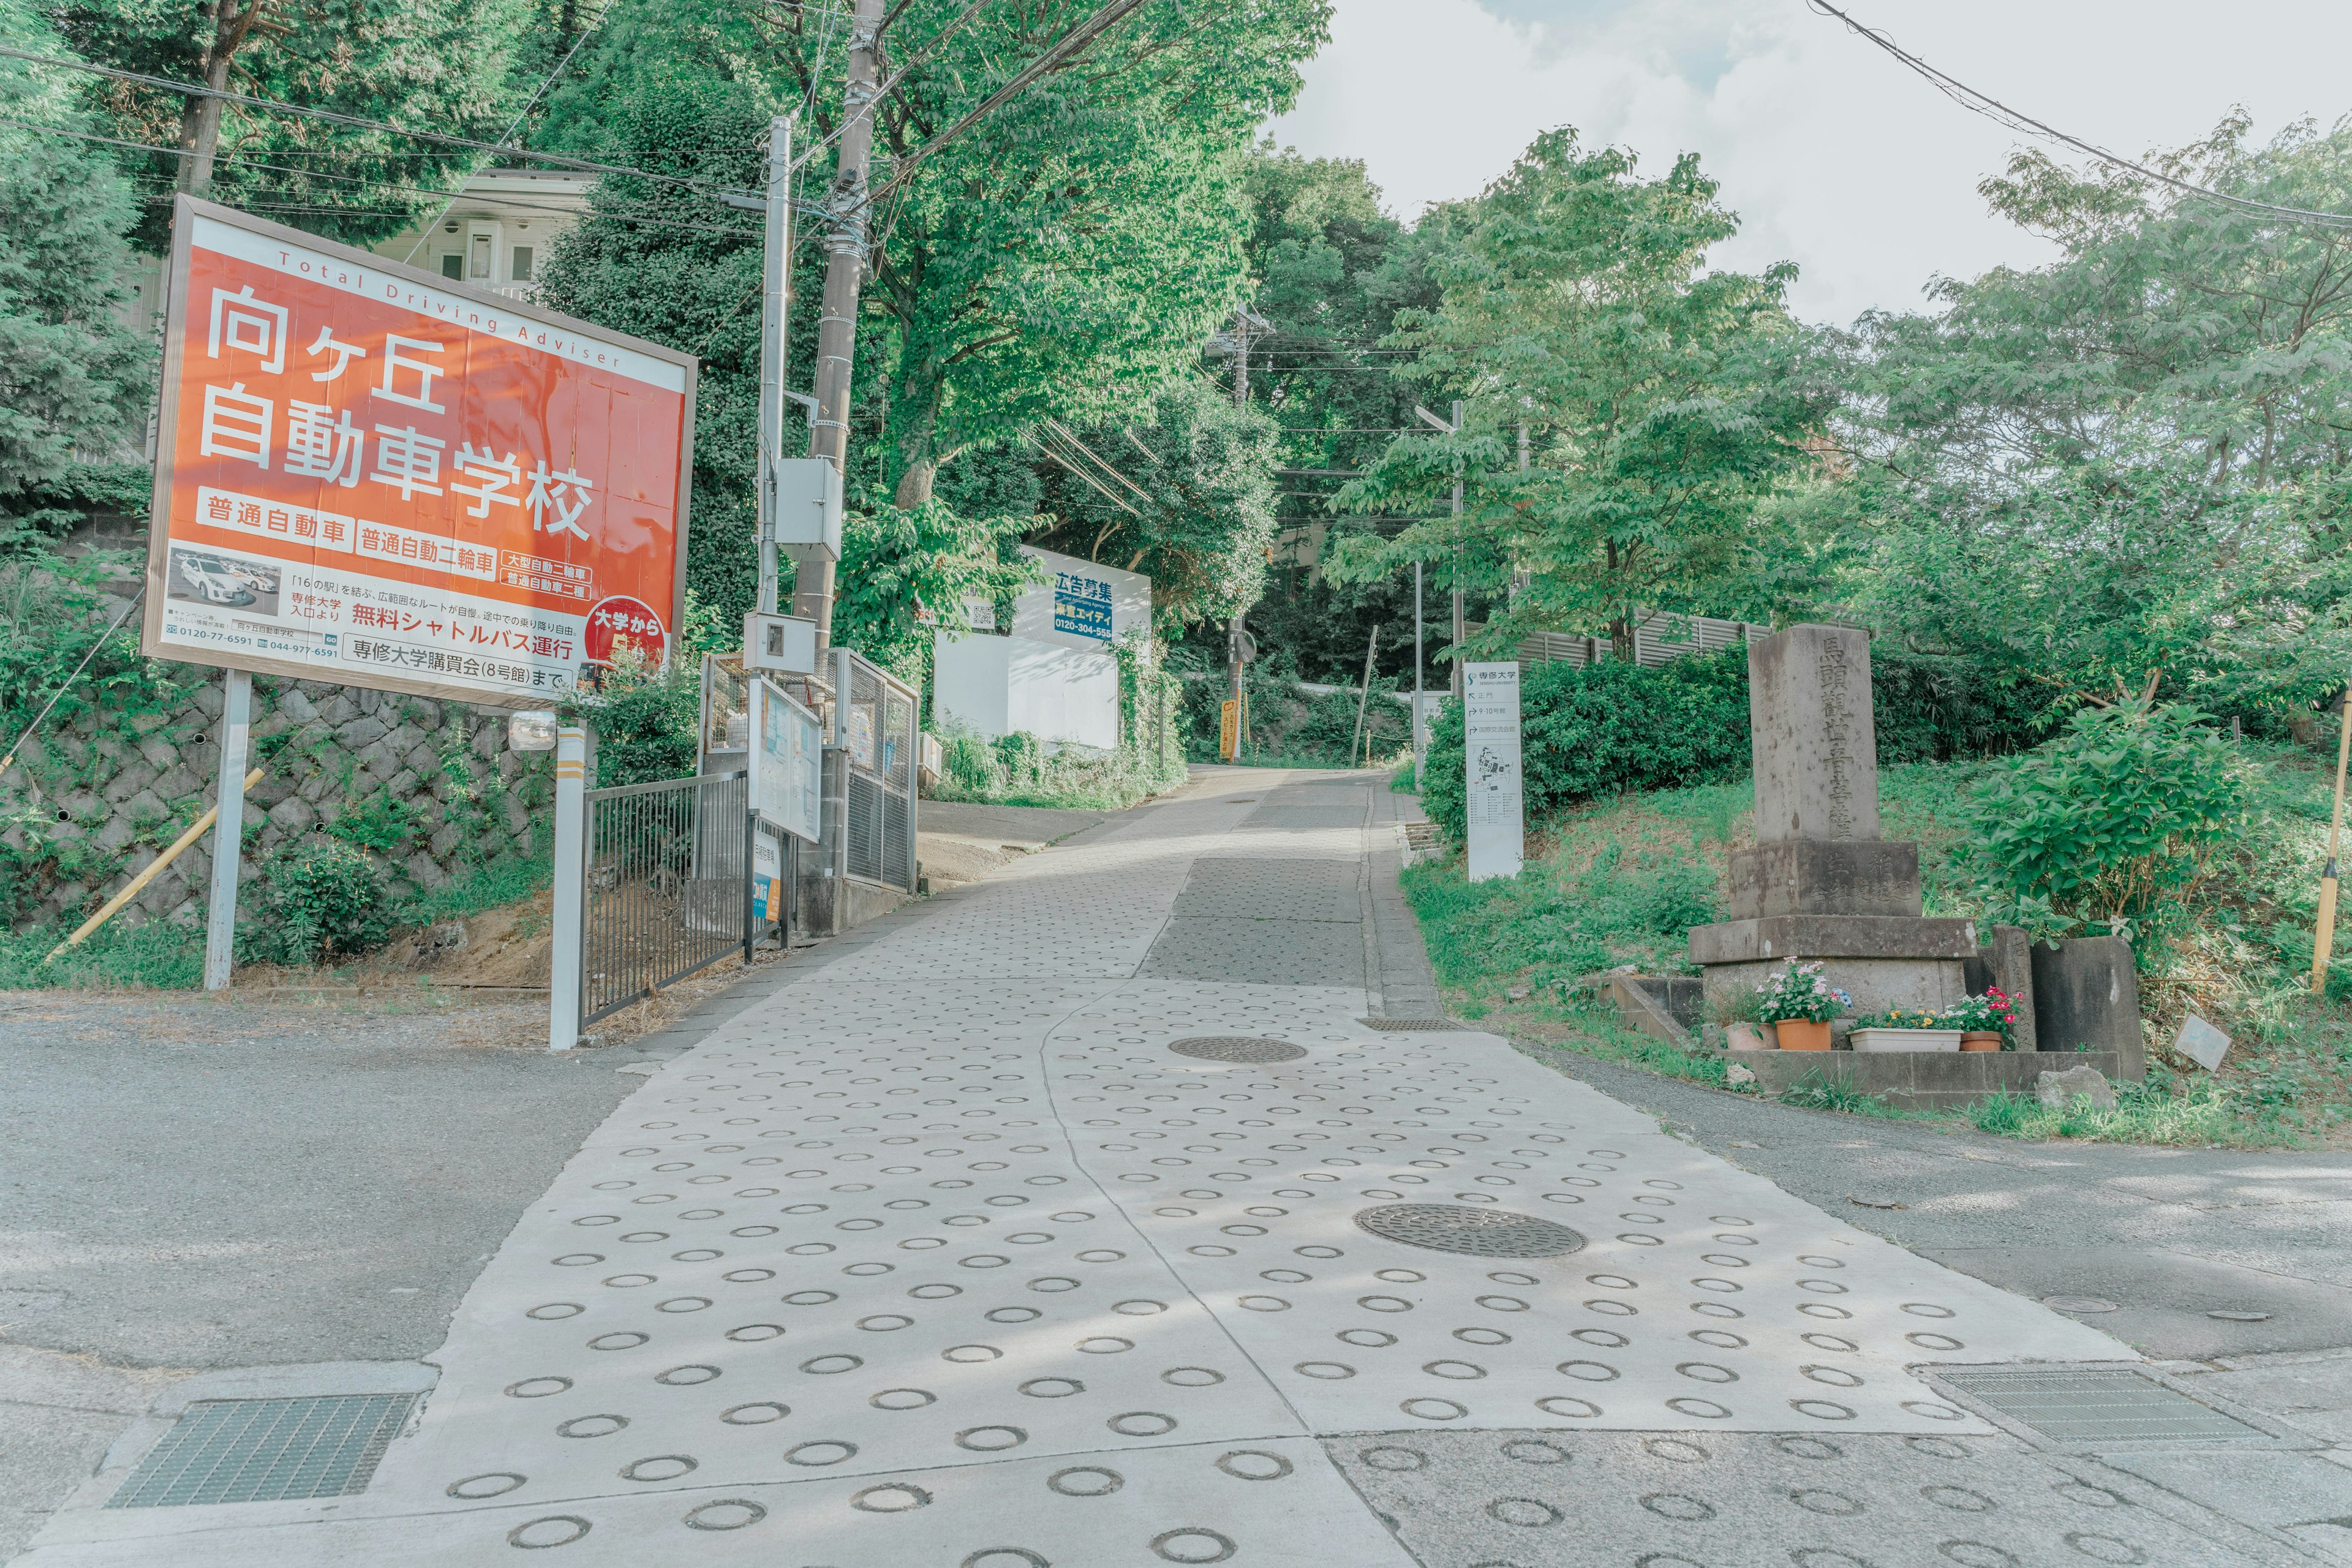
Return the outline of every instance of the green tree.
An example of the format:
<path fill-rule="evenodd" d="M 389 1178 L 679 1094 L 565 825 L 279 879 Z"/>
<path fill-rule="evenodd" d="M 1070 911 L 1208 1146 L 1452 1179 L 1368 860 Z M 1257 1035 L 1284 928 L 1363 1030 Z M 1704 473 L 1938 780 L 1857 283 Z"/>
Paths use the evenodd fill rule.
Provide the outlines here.
<path fill-rule="evenodd" d="M 1041 473 L 1040 510 L 1046 524 L 1030 542 L 1057 551 L 1147 574 L 1152 580 L 1156 618 L 1169 633 L 1189 623 L 1246 612 L 1261 596 L 1276 526 L 1273 475 L 1278 435 L 1274 418 L 1258 407 L 1238 408 L 1212 387 L 1193 379 L 1166 382 L 1149 404 L 1146 419 L 1087 426 L 1075 442 L 1050 432 L 1040 438 L 1040 448 L 1058 455 Z"/>
<path fill-rule="evenodd" d="M 1436 309 L 1402 312 L 1395 342 L 1420 351 L 1409 375 L 1466 398 L 1466 425 L 1460 436 L 1399 437 L 1338 504 L 1428 515 L 1441 509 L 1457 473 L 1466 488 L 1465 522 L 1423 521 L 1385 541 L 1349 540 L 1333 574 L 1358 580 L 1388 575 L 1413 558 L 1443 560 L 1492 595 L 1517 577 L 1510 603 L 1489 616 L 1482 645 L 1507 647 L 1525 628 L 1606 625 L 1622 647 L 1644 610 L 1709 608 L 1708 593 L 1755 538 L 1759 505 L 1815 466 L 1811 449 L 1838 398 L 1830 362 L 1814 336 L 1789 318 L 1781 297 L 1794 269 L 1783 264 L 1759 275 L 1705 269 L 1706 252 L 1737 229 L 1692 154 L 1658 180 L 1638 177 L 1632 154 L 1613 148 L 1587 153 L 1567 128 L 1547 132 L 1463 216 L 1460 239 L 1427 263 L 1443 298 Z M 1516 431 L 1523 421 L 1531 434 L 1531 467 L 1516 469 Z"/>
<path fill-rule="evenodd" d="M 513 92 L 509 73 L 527 13 L 523 0 L 67 0 L 55 13 L 63 34 L 82 55 L 97 63 L 478 140 L 494 137 L 530 88 Z M 345 242 L 365 244 L 406 227 L 461 184 L 475 159 L 403 136 L 227 105 L 219 100 L 105 81 L 87 95 L 115 136 L 179 150 L 173 153 L 124 152 L 124 165 L 148 203 L 138 243 L 158 254 L 166 247 L 171 191 L 206 187 L 214 198 Z"/>
<path fill-rule="evenodd" d="M 928 689 L 934 629 L 969 631 L 963 603 L 969 597 L 1002 602 L 1045 575 L 1034 560 L 1018 554 L 1019 540 L 1033 520 L 1024 517 L 983 519 L 960 517 L 935 497 L 916 509 L 885 506 L 845 516 L 842 560 L 835 626 L 838 640 Z"/>
<path fill-rule="evenodd" d="M 653 181 L 613 176 L 597 183 L 586 218 L 551 247 L 540 296 L 551 308 L 700 356 L 687 571 L 688 593 L 736 625 L 755 604 L 757 577 L 755 466 L 761 250 L 758 227 L 723 216 L 698 192 Z M 768 108 L 759 87 L 686 75 L 640 81 L 601 134 L 599 148 L 652 174 L 692 175 L 739 185 L 761 180 Z M 804 350 L 814 322 L 799 322 Z"/>
<path fill-rule="evenodd" d="M 2030 152 L 1981 187 L 1996 211 L 2054 241 L 2061 254 L 2051 265 L 1939 283 L 1939 314 L 1866 316 L 1853 336 L 1842 440 L 1857 463 L 1858 508 L 1837 527 L 1836 592 L 1856 613 L 1915 648 L 2012 671 L 2044 689 L 2053 712 L 2170 696 L 2259 721 L 2336 690 L 2352 651 L 2345 525 L 2352 491 L 2352 273 L 2343 233 L 2250 215 L 2122 173 L 2085 177 Z M 2339 211 L 2352 208 L 2352 123 L 2322 134 L 2305 123 L 2256 148 L 2236 115 L 2205 141 L 2158 161 L 2185 179 L 2261 202 Z"/>
<path fill-rule="evenodd" d="M 148 345 L 121 321 L 120 310 L 131 292 L 136 263 L 124 239 L 137 211 L 126 186 L 102 154 L 85 144 L 50 132 L 85 129 L 86 119 L 55 75 L 20 62 L 0 60 L 0 531 L 20 548 L 27 532 L 56 534 L 95 505 L 143 510 L 145 471 L 130 461 L 149 394 L 152 360 Z M 34 52 L 54 53 L 61 44 L 23 0 L 0 0 L 0 39 Z"/>

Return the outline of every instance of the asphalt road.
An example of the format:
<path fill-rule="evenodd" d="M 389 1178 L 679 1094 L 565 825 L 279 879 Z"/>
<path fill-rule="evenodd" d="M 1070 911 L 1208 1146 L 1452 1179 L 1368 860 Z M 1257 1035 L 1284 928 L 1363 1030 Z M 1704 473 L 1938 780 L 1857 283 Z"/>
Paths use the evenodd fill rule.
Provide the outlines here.
<path fill-rule="evenodd" d="M 2169 1149 L 2082 1143 L 2033 1143 L 1783 1106 L 1538 1046 L 1523 1051 L 1660 1118 L 1668 1130 L 1868 1230 L 1954 1268 L 2035 1299 L 2079 1299 L 2113 1307 L 2077 1315 L 2158 1358 L 2199 1360 L 2352 1347 L 2352 1154 Z M 2268 1314 L 2261 1322 L 2212 1318 L 2213 1311 Z"/>

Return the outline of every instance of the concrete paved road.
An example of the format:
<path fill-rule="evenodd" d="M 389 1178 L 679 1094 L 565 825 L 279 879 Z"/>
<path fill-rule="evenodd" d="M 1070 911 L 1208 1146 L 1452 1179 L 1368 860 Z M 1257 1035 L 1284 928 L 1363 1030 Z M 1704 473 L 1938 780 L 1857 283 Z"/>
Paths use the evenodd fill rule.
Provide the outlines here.
<path fill-rule="evenodd" d="M 2020 1361 L 2130 1373 L 2134 1352 L 2093 1327 L 1897 1247 L 1662 1130 L 1657 1119 L 1470 1030 L 1375 1030 L 1392 1000 L 1426 1002 L 1427 982 L 1394 930 L 1392 798 L 1368 775 L 1250 773 L 1102 825 L 968 889 L 887 920 L 783 977 L 707 1039 L 670 1058 L 586 1141 L 474 1283 L 433 1363 L 439 1380 L 362 1494 L 309 1500 L 100 1509 L 139 1457 L 132 1444 L 40 1538 L 30 1564 L 489 1564 L 534 1549 L 570 1563 L 710 1563 L 861 1568 L 1043 1568 L 1162 1563 L 1537 1565 L 2278 1563 L 2326 1561 L 2352 1531 L 2352 1476 L 2324 1446 L 2250 1411 L 2238 1425 L 2140 1380 L 2125 1397 L 2082 1381 L 2035 1436 L 1960 1387 L 1969 1367 L 2011 1378 Z"/>

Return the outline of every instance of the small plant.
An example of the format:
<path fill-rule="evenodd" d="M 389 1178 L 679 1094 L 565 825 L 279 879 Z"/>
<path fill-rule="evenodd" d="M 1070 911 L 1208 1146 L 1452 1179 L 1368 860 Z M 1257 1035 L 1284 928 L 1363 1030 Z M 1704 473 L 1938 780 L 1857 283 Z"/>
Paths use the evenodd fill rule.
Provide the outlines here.
<path fill-rule="evenodd" d="M 371 952 L 388 940 L 394 921 L 384 871 L 373 857 L 356 846 L 335 839 L 314 838 L 283 848 L 268 862 L 257 917 L 244 923 L 239 933 L 248 959 L 304 965 Z"/>
<path fill-rule="evenodd" d="M 2016 1002 L 1998 987 L 1989 987 L 1984 994 L 1967 997 L 1942 1016 L 1948 1020 L 1941 1027 L 1958 1027 L 1966 1032 L 1996 1032 L 2002 1035 L 2005 1046 L 2010 1042 L 2016 1019 Z"/>
<path fill-rule="evenodd" d="M 1855 1018 L 1853 1026 L 1856 1029 L 1950 1030 L 1970 1027 L 1958 1022 L 1954 1014 L 1949 1012 L 1940 1014 L 1889 1008 L 1886 1012 L 1864 1015 Z"/>
<path fill-rule="evenodd" d="M 1773 1022 L 1790 1020 L 1825 1023 L 1842 1015 L 1853 1006 L 1851 994 L 1828 984 L 1822 974 L 1824 965 L 1818 961 L 1809 964 L 1793 959 L 1785 968 L 1775 973 L 1756 988 L 1764 1019 Z"/>
<path fill-rule="evenodd" d="M 418 830 L 416 808 L 394 798 L 387 790 L 380 789 L 364 799 L 345 808 L 325 830 L 331 837 L 362 849 L 390 855 L 404 850 Z"/>
<path fill-rule="evenodd" d="M 1737 1024 L 1759 1025 L 1767 1022 L 1762 994 L 1757 989 L 1735 989 L 1710 999 L 1707 1005 L 1709 1020 L 1726 1028 Z"/>
<path fill-rule="evenodd" d="M 1806 1074 L 1778 1096 L 1781 1103 L 1801 1108 L 1837 1111 L 1851 1114 L 1885 1114 L 1887 1110 L 1883 1101 L 1858 1089 L 1848 1076 L 1815 1071 Z"/>

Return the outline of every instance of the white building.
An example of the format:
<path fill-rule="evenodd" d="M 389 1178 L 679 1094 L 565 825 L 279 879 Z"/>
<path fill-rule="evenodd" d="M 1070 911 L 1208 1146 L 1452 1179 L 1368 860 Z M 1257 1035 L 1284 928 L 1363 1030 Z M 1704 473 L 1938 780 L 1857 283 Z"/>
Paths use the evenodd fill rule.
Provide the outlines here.
<path fill-rule="evenodd" d="M 1009 636 L 981 628 L 964 637 L 943 631 L 935 637 L 934 717 L 943 729 L 961 728 L 991 740 L 1017 731 L 1032 732 L 1052 750 L 1072 745 L 1107 752 L 1118 744 L 1118 675 L 1112 647 L 1122 638 L 1133 639 L 1149 658 L 1151 606 L 1150 577 L 1026 546 L 1022 552 L 1038 561 L 1052 576 L 1017 597 Z"/>
<path fill-rule="evenodd" d="M 500 169 L 483 172 L 470 178 L 446 211 L 427 227 L 410 229 L 371 247 L 378 256 L 509 297 L 530 299 L 556 238 L 577 224 L 585 210 L 593 176 L 580 173 Z"/>

